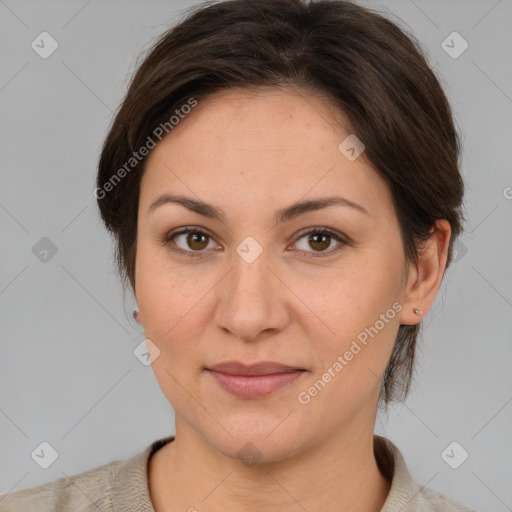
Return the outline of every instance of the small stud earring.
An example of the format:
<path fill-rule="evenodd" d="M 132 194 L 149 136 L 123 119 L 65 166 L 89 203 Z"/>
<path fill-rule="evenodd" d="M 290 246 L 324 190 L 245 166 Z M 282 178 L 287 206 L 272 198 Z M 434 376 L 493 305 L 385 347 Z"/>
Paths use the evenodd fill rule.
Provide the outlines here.
<path fill-rule="evenodd" d="M 422 310 L 418 309 L 414 308 L 416 309 L 413 309 L 414 313 L 419 316 L 423 315 L 422 314 Z"/>
<path fill-rule="evenodd" d="M 140 323 L 138 319 L 139 313 L 140 315 L 139 311 L 135 310 L 133 312 L 133 317 L 136 321 Z"/>

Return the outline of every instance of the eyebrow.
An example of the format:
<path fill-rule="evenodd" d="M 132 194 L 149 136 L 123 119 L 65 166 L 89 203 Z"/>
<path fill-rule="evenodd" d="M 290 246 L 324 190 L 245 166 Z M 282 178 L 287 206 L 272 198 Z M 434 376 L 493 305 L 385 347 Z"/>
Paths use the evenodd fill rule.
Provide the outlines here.
<path fill-rule="evenodd" d="M 331 206 L 340 206 L 352 208 L 362 213 L 369 215 L 368 211 L 362 206 L 355 202 L 340 196 L 329 196 L 315 199 L 297 202 L 287 207 L 277 211 L 272 217 L 275 222 L 281 222 L 290 221 L 300 215 L 305 213 L 322 209 Z M 225 223 L 226 219 L 225 215 L 221 209 L 215 206 L 202 201 L 181 195 L 163 194 L 154 201 L 148 208 L 148 213 L 152 212 L 159 207 L 165 204 L 177 204 L 183 206 L 189 210 L 205 217 L 219 220 Z"/>

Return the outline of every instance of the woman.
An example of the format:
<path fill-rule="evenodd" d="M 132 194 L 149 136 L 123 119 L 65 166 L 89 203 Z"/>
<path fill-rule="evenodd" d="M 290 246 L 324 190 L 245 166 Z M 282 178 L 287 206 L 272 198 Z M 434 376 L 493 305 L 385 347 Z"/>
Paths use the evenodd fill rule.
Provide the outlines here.
<path fill-rule="evenodd" d="M 176 414 L 176 435 L 155 441 L 142 453 L 71 477 L 8 495 L 0 503 L 1 510 L 130 510 L 155 512 L 238 510 L 463 511 L 471 509 L 413 482 L 398 447 L 373 432 L 378 404 L 404 399 L 409 389 L 420 322 L 434 301 L 462 226 L 463 183 L 458 168 L 459 144 L 447 98 L 413 38 L 381 15 L 346 1 L 234 0 L 202 5 L 158 41 L 138 69 L 107 136 L 100 159 L 96 193 L 102 218 L 116 240 L 119 268 L 125 283 L 133 289 L 139 307 L 135 316 L 145 330 L 149 358 L 159 385 Z"/>

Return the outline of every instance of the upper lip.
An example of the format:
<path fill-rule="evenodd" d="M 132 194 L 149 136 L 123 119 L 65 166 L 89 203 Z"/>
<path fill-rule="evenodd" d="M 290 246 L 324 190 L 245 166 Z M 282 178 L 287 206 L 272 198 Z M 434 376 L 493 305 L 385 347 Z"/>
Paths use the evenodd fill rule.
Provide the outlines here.
<path fill-rule="evenodd" d="M 287 372 L 300 371 L 304 369 L 274 362 L 267 361 L 251 364 L 245 364 L 235 361 L 227 361 L 229 362 L 220 363 L 207 368 L 209 370 L 232 375 L 254 376 L 259 375 L 267 375 Z"/>

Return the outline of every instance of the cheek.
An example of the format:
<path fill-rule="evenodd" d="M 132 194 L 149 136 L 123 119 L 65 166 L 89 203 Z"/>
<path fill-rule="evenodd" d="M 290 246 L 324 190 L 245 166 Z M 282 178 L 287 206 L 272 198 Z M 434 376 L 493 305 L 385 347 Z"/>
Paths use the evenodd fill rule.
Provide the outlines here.
<path fill-rule="evenodd" d="M 368 250 L 369 254 L 361 254 L 345 260 L 335 268 L 325 269 L 312 269 L 297 275 L 293 282 L 293 291 L 304 300 L 305 306 L 310 309 L 309 318 L 312 313 L 321 320 L 324 326 L 323 330 L 335 337 L 356 336 L 359 332 L 370 326 L 400 298 L 401 282 L 398 264 L 390 257 L 384 260 Z"/>
<path fill-rule="evenodd" d="M 144 317 L 146 325 L 157 331 L 171 327 L 190 310 L 197 299 L 204 291 L 206 284 L 202 276 L 193 275 L 194 271 L 185 265 L 172 265 L 166 251 L 157 246 L 153 247 L 150 243 L 140 242 L 137 248 L 136 276 L 137 302 L 140 310 Z"/>
<path fill-rule="evenodd" d="M 385 326 L 377 325 L 378 335 L 373 328 L 381 315 L 386 313 L 399 296 L 399 275 L 400 256 L 391 252 L 383 253 L 381 248 L 368 249 L 345 259 L 335 267 L 328 268 L 302 264 L 294 269 L 290 268 L 283 269 L 282 276 L 290 290 L 283 290 L 283 299 L 306 339 L 318 341 L 310 344 L 323 365 L 329 365 L 349 348 L 352 341 L 358 339 L 364 344 L 365 338 L 374 349 L 362 351 L 355 359 L 375 358 L 376 362 L 387 355 L 394 340 L 396 322 L 387 315 Z M 206 261 L 174 262 L 161 247 L 156 247 L 142 241 L 137 248 L 136 281 L 138 307 L 143 316 L 146 335 L 163 351 L 182 360 L 186 350 L 192 356 L 194 346 L 215 314 L 215 295 L 230 292 L 223 289 L 222 278 L 226 270 Z M 380 340 L 378 345 L 374 340 Z"/>
<path fill-rule="evenodd" d="M 350 395 L 349 400 L 358 396 L 375 390 L 380 384 L 379 380 L 382 376 L 389 360 L 399 326 L 400 297 L 399 258 L 395 261 L 375 258 L 359 258 L 358 262 L 323 276 L 316 276 L 314 287 L 304 281 L 297 281 L 297 295 L 307 297 L 307 305 L 316 316 L 306 315 L 310 320 L 302 326 L 310 340 L 318 340 L 312 344 L 318 363 L 318 371 L 314 378 L 329 382 L 328 387 L 337 394 Z M 327 393 L 323 396 L 326 400 L 331 393 Z"/>
<path fill-rule="evenodd" d="M 143 320 L 145 337 L 157 346 L 157 356 L 152 362 L 152 369 L 159 386 L 168 400 L 174 407 L 185 408 L 190 397 L 184 390 L 190 388 L 189 380 L 194 377 L 191 371 L 197 361 L 200 325 L 204 316 L 204 303 L 200 300 L 208 292 L 208 285 L 204 279 L 198 279 L 190 270 L 175 268 L 161 261 L 161 255 L 152 256 L 151 251 L 142 249 L 137 253 L 136 278 L 137 301 Z"/>

